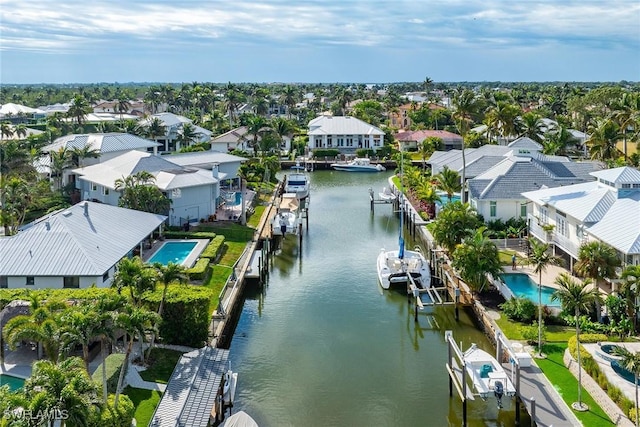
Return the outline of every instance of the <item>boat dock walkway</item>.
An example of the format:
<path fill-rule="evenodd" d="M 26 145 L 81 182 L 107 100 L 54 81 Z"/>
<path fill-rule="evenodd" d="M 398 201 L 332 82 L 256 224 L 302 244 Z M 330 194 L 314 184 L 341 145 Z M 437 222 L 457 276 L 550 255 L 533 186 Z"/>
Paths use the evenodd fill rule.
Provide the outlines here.
<path fill-rule="evenodd" d="M 538 366 L 534 364 L 528 367 L 520 367 L 519 392 L 520 397 L 532 419 L 538 427 L 571 427 L 581 424 L 555 389 Z M 503 367 L 510 377 L 513 375 L 512 371 L 515 365 L 508 363 L 502 363 Z"/>

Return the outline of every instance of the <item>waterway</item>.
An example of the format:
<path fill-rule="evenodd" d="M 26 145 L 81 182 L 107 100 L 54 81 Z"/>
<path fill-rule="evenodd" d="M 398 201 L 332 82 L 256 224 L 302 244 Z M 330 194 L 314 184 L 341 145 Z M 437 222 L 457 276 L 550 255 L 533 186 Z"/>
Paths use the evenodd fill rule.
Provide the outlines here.
<path fill-rule="evenodd" d="M 375 261 L 381 248 L 397 248 L 399 222 L 390 205 L 376 205 L 374 214 L 370 209 L 368 188 L 381 192 L 392 172 L 366 174 L 332 171 L 313 171 L 312 177 L 309 229 L 301 245 L 294 236 L 289 236 L 273 261 L 267 283 L 262 290 L 248 290 L 231 346 L 231 367 L 239 372 L 239 383 L 235 410 L 246 410 L 262 427 L 279 426 L 460 426 L 462 422 L 462 405 L 457 395 L 449 398 L 448 377 L 445 368 L 447 348 L 444 338 L 445 330 L 453 330 L 455 339 L 466 349 L 472 342 L 494 353 L 492 347 L 465 311 L 461 309 L 459 322 L 455 320 L 453 306 L 431 307 L 421 313 L 416 324 L 405 294 L 393 291 L 383 291 L 377 281 Z M 495 400 L 469 402 L 469 426 L 514 426 L 513 403 L 506 403 L 506 409 L 498 410 Z"/>

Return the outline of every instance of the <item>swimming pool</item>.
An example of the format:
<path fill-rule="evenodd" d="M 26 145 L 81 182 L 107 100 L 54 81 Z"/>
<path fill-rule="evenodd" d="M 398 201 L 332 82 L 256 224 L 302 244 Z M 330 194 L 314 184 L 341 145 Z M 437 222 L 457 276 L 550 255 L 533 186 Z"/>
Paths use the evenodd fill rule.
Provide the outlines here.
<path fill-rule="evenodd" d="M 178 264 L 185 265 L 187 259 L 199 242 L 193 241 L 167 241 L 158 249 L 148 261 L 148 262 L 152 264 L 157 262 L 164 265 L 168 265 L 171 262 Z"/>
<path fill-rule="evenodd" d="M 450 202 L 447 195 L 447 193 L 439 191 L 438 192 L 438 196 L 440 197 L 440 201 L 435 203 L 439 206 L 443 206 L 443 205 L 461 200 L 460 194 L 455 192 L 452 196 L 452 198 Z"/>
<path fill-rule="evenodd" d="M 536 304 L 538 304 L 538 285 L 526 274 L 521 274 L 515 273 L 513 274 L 503 274 L 501 277 L 504 282 L 514 296 L 527 298 Z M 546 286 L 542 286 L 542 304 L 551 307 L 561 307 L 560 300 L 552 301 L 551 297 L 555 290 L 555 289 Z"/>
<path fill-rule="evenodd" d="M 3 386 L 8 385 L 10 390 L 12 391 L 16 391 L 22 388 L 24 384 L 25 381 L 23 379 L 3 374 L 0 374 L 0 386 Z"/>
<path fill-rule="evenodd" d="M 233 192 L 226 197 L 226 201 L 229 206 L 236 206 L 241 204 L 242 202 L 242 194 L 239 192 Z"/>

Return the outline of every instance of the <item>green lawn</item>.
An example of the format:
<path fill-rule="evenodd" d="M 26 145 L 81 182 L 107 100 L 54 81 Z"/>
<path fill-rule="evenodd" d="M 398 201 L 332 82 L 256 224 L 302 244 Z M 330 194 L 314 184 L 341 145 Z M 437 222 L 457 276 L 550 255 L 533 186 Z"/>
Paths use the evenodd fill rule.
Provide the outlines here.
<path fill-rule="evenodd" d="M 543 350 L 547 357 L 546 359 L 536 359 L 536 363 L 569 406 L 578 400 L 578 381 L 570 371 L 564 366 L 563 359 L 564 352 L 567 347 L 567 343 L 551 343 L 543 346 Z M 582 393 L 582 399 L 589 407 L 589 411 L 585 412 L 581 412 L 573 411 L 577 418 L 582 422 L 584 426 L 611 426 L 615 425 L 589 394 L 583 388 Z"/>
<path fill-rule="evenodd" d="M 131 399 L 135 407 L 135 418 L 138 426 L 143 427 L 148 426 L 155 410 L 161 398 L 161 393 L 157 391 L 147 390 L 129 387 L 126 387 L 123 392 L 125 394 Z"/>
<path fill-rule="evenodd" d="M 526 324 L 508 319 L 505 315 L 501 315 L 500 319 L 497 319 L 496 322 L 506 337 L 512 340 L 524 340 L 520 328 Z M 575 335 L 575 329 L 569 326 L 549 325 L 545 327 L 547 328 L 546 337 L 548 342 L 562 342 L 566 343 L 569 338 Z"/>
<path fill-rule="evenodd" d="M 503 265 L 511 265 L 512 259 L 512 255 L 517 252 L 516 251 L 507 249 L 503 249 L 499 250 L 499 255 L 500 263 Z M 519 257 L 518 262 L 522 261 Z"/>
<path fill-rule="evenodd" d="M 256 228 L 259 224 L 261 218 L 267 206 L 263 205 L 257 205 L 254 210 L 254 211 L 249 218 L 247 222 L 247 226 L 254 228 Z"/>
<path fill-rule="evenodd" d="M 218 297 L 228 279 L 231 275 L 233 270 L 231 266 L 221 265 L 214 265 L 212 268 L 212 273 L 209 278 L 204 284 L 205 287 L 212 289 L 214 297 L 211 300 L 211 304 L 209 308 L 210 314 L 214 312 L 218 305 Z"/>
<path fill-rule="evenodd" d="M 183 353 L 178 351 L 160 348 L 153 348 L 147 362 L 150 366 L 145 370 L 140 372 L 140 376 L 146 381 L 155 382 L 166 385 L 178 361 Z"/>

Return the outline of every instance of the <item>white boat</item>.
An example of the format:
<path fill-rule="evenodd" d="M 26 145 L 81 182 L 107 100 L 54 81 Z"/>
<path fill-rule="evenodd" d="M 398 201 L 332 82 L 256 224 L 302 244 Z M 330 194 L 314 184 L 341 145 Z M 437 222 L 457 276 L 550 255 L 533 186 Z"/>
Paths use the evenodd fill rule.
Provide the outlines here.
<path fill-rule="evenodd" d="M 378 192 L 380 200 L 382 200 L 388 202 L 394 201 L 397 197 L 389 188 L 390 187 L 384 187 L 382 192 Z"/>
<path fill-rule="evenodd" d="M 481 398 L 486 399 L 492 394 L 497 398 L 499 407 L 502 407 L 501 402 L 502 396 L 515 396 L 516 392 L 515 387 L 504 369 L 497 360 L 485 351 L 473 344 L 470 348 L 463 353 L 463 358 L 468 376 L 469 376 L 477 393 Z"/>
<path fill-rule="evenodd" d="M 413 281 L 419 288 L 426 289 L 431 285 L 431 280 L 430 267 L 428 262 L 417 246 L 413 251 L 404 249 L 403 227 L 404 207 L 404 201 L 400 202 L 399 249 L 388 251 L 382 249 L 377 258 L 377 269 L 379 282 L 383 289 L 390 289 L 393 285 L 408 284 L 410 275 Z"/>
<path fill-rule="evenodd" d="M 383 165 L 379 164 L 372 164 L 369 158 L 356 158 L 348 162 L 334 163 L 330 165 L 333 169 L 341 171 L 362 172 L 376 172 L 385 171 L 386 169 Z"/>
<path fill-rule="evenodd" d="M 291 168 L 293 172 L 285 176 L 284 193 L 294 193 L 299 200 L 306 199 L 309 195 L 310 186 L 309 175 L 304 172 L 305 168 L 298 163 Z"/>
<path fill-rule="evenodd" d="M 238 373 L 233 371 L 229 368 L 223 376 L 224 381 L 222 398 L 224 405 L 232 407 L 235 399 L 236 388 L 237 388 Z"/>
<path fill-rule="evenodd" d="M 273 235 L 297 234 L 300 221 L 299 220 L 299 200 L 295 193 L 284 193 L 281 197 L 280 203 L 277 209 L 277 211 L 272 221 L 272 231 Z"/>
<path fill-rule="evenodd" d="M 229 417 L 219 426 L 224 427 L 258 427 L 258 425 L 253 418 L 243 411 L 239 411 Z"/>

